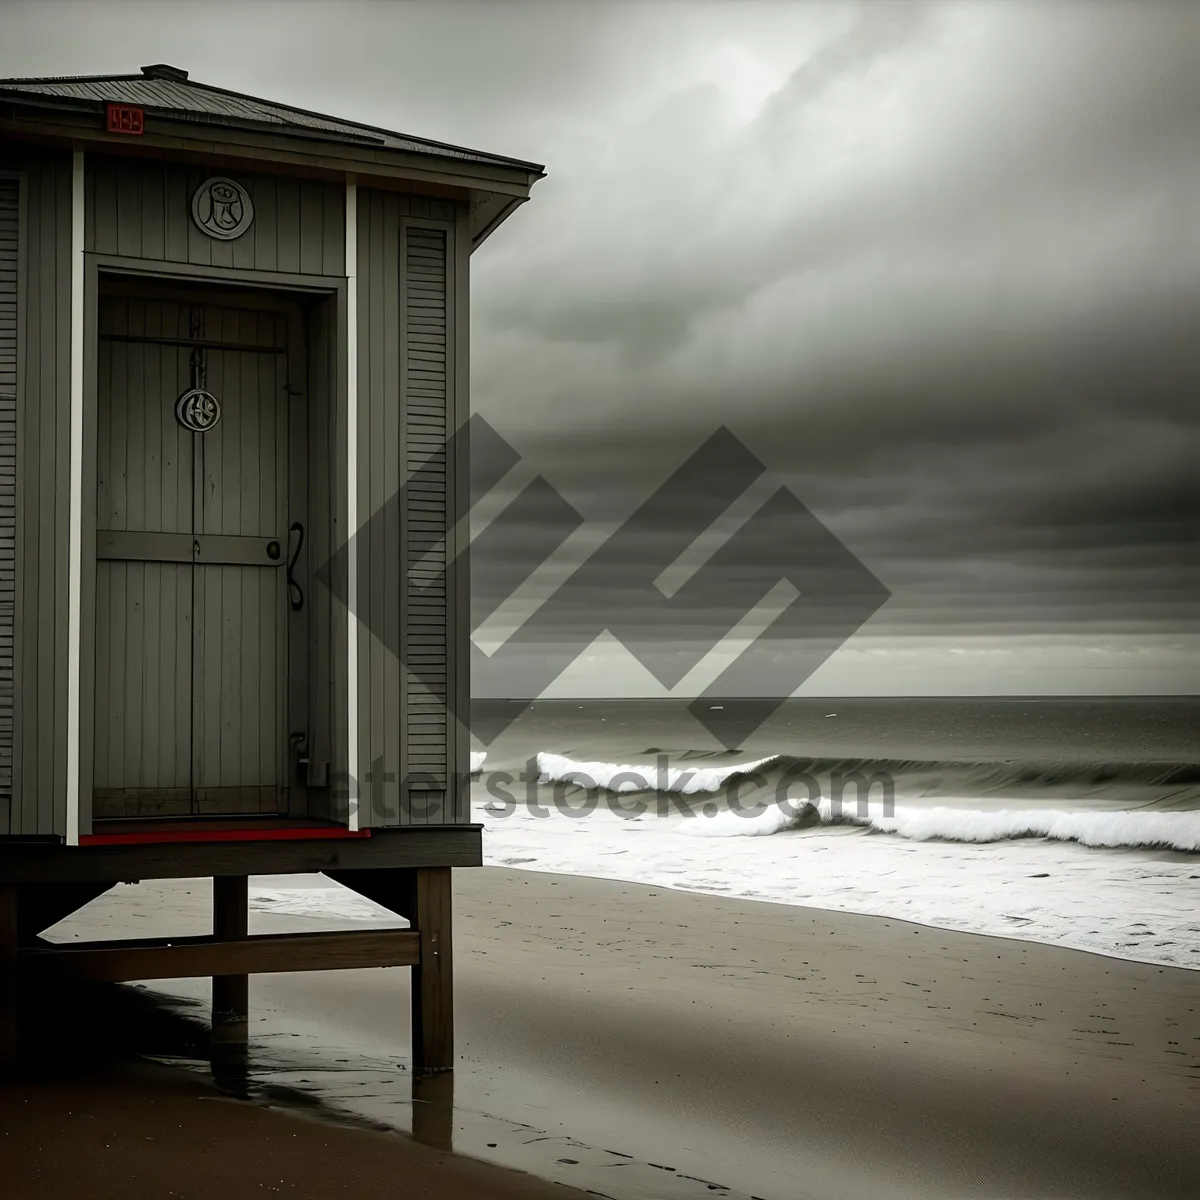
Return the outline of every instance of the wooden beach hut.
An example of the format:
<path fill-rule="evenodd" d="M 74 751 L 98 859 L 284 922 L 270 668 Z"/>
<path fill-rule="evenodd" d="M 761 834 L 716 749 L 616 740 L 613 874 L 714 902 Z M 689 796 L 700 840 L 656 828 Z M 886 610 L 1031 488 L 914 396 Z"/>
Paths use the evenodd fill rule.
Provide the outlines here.
<path fill-rule="evenodd" d="M 466 745 L 468 591 L 460 520 L 467 508 L 468 306 L 470 253 L 528 198 L 540 166 L 412 137 L 197 83 L 182 69 L 158 63 L 126 76 L 0 80 L 0 1060 L 18 1051 L 21 983 L 35 973 L 65 981 L 213 976 L 215 1026 L 236 1039 L 245 1026 L 248 973 L 376 966 L 412 967 L 414 1067 L 433 1072 L 453 1065 L 450 869 L 481 863 L 481 830 L 469 820 Z M 212 936 L 55 947 L 38 935 L 118 882 L 197 876 L 214 879 Z M 247 876 L 321 871 L 409 919 L 409 930 L 247 937 Z"/>

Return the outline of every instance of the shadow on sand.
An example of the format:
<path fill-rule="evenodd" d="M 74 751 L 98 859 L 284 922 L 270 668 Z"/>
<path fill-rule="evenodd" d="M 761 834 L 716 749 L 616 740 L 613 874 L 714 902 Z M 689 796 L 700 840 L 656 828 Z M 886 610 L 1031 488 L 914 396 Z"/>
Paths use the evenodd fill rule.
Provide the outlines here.
<path fill-rule="evenodd" d="M 395 1132 L 395 1127 L 335 1109 L 309 1091 L 255 1078 L 253 1049 L 237 1037 L 215 1036 L 204 1016 L 207 1006 L 196 1000 L 158 992 L 144 986 L 82 983 L 33 989 L 23 997 L 25 1050 L 17 1070 L 22 1077 L 64 1081 L 95 1076 L 120 1065 L 145 1058 L 206 1075 L 220 1092 L 234 1098 L 286 1109 L 327 1123 Z M 454 1108 L 453 1074 L 412 1079 L 412 1137 L 442 1151 L 451 1152 Z"/>

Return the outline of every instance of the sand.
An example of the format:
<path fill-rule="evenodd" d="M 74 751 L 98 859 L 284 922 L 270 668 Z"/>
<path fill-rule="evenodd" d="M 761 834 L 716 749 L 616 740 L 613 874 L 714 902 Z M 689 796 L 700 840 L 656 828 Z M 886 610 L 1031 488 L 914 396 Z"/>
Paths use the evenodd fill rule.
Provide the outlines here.
<path fill-rule="evenodd" d="M 442 1200 L 472 1200 L 484 1196 L 510 1200 L 568 1199 L 578 1193 L 494 1166 L 439 1151 L 401 1136 L 308 1121 L 225 1096 L 195 1077 L 143 1064 L 113 1067 L 101 1076 L 23 1082 L 0 1091 L 0 1191 L 7 1200 L 83 1200 L 202 1200 L 283 1195 L 306 1200 L 438 1197 Z"/>
<path fill-rule="evenodd" d="M 456 956 L 459 1048 L 450 1135 L 456 1150 L 611 1197 L 800 1197 L 1115 1198 L 1194 1196 L 1200 1175 L 1200 973 L 1123 961 L 1056 947 L 944 931 L 889 919 L 711 897 L 653 887 L 497 869 L 457 872 Z M 380 971 L 263 977 L 253 981 L 255 1055 L 251 1080 L 276 1103 L 304 1102 L 408 1131 L 415 1108 L 407 1075 L 406 972 Z M 122 888 L 54 932 L 56 937 L 198 931 L 207 917 L 207 886 L 200 881 Z M 331 923 L 295 913 L 318 910 L 335 893 L 280 891 L 283 880 L 269 880 L 258 891 L 295 900 L 293 915 L 255 912 L 251 926 L 261 930 L 317 928 Z M 35 1121 L 41 1162 L 65 1152 L 72 1139 Z M 392 1136 L 388 1147 L 434 1153 L 429 1170 L 447 1172 L 461 1160 Z M 103 1158 L 95 1147 L 78 1157 L 77 1179 L 96 1178 Z M 421 1195 L 416 1174 L 407 1192 L 392 1173 L 390 1196 Z M 352 900 L 336 925 L 370 913 Z M 368 1155 L 372 1180 L 391 1170 Z M 140 1111 L 136 1091 L 127 1090 L 130 1115 Z"/>

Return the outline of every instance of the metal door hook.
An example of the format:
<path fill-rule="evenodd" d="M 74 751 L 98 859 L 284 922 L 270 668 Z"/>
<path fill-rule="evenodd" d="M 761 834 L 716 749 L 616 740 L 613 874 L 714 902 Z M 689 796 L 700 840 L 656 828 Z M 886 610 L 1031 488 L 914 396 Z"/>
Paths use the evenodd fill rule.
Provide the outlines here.
<path fill-rule="evenodd" d="M 303 546 L 305 533 L 304 526 L 301 522 L 296 521 L 289 527 L 289 540 L 293 532 L 298 534 L 297 544 L 287 566 L 287 581 L 291 608 L 293 612 L 298 612 L 303 608 L 304 600 L 304 594 L 303 590 L 294 577 L 294 570 Z"/>

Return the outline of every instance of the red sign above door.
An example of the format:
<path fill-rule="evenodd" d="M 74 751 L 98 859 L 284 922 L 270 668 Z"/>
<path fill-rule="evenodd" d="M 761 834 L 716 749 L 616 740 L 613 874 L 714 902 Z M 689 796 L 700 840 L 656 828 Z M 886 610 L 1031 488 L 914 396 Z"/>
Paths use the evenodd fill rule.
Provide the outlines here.
<path fill-rule="evenodd" d="M 142 108 L 118 103 L 109 103 L 107 107 L 107 128 L 109 132 L 114 133 L 132 135 L 141 135 L 144 130 L 144 113 Z"/>

